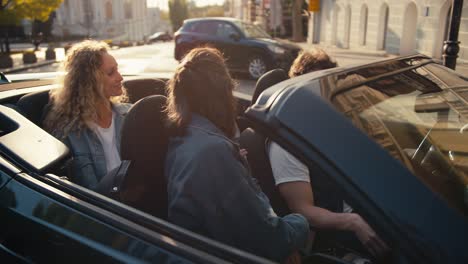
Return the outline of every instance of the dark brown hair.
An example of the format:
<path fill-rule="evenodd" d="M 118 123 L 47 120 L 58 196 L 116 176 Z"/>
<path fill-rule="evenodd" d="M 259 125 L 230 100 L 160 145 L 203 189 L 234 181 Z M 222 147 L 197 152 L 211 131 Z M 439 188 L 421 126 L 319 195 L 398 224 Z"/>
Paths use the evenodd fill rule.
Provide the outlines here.
<path fill-rule="evenodd" d="M 337 67 L 337 63 L 330 58 L 327 53 L 323 49 L 315 48 L 309 51 L 302 51 L 294 61 L 291 67 L 288 75 L 291 78 L 315 71 Z"/>
<path fill-rule="evenodd" d="M 234 88 L 234 82 L 227 69 L 222 55 L 217 49 L 206 47 L 193 49 L 186 55 L 177 68 L 174 77 L 168 82 L 168 100 L 166 108 L 170 128 L 175 129 L 176 134 L 183 134 L 192 117 L 192 113 L 196 113 L 208 119 L 221 130 L 231 139 L 235 133 L 236 102 L 232 92 Z"/>

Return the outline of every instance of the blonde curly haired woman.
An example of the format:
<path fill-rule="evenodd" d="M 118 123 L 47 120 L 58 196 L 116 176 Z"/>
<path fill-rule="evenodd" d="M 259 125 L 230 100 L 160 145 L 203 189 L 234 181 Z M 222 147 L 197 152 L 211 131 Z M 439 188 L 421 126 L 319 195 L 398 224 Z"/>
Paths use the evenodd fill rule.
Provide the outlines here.
<path fill-rule="evenodd" d="M 68 51 L 64 66 L 66 73 L 61 82 L 61 87 L 51 91 L 51 106 L 45 120 L 45 127 L 49 132 L 62 141 L 70 148 L 74 157 L 71 179 L 76 183 L 91 189 L 95 189 L 102 178 L 112 170 L 119 167 L 121 162 L 119 153 L 120 145 L 120 130 L 123 119 L 131 105 L 122 103 L 125 94 L 122 85 L 123 78 L 119 72 L 117 63 L 113 56 L 108 53 L 109 46 L 103 42 L 87 40 L 76 44 Z"/>

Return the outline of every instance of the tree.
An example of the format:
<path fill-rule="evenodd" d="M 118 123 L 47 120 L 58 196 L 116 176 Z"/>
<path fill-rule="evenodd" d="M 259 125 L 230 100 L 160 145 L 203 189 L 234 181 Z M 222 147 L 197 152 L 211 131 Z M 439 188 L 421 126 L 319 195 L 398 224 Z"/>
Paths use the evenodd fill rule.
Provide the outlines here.
<path fill-rule="evenodd" d="M 182 25 L 184 20 L 188 18 L 188 11 L 187 4 L 185 0 L 169 0 L 168 2 L 169 12 L 169 16 L 172 26 L 174 32 L 179 29 Z"/>
<path fill-rule="evenodd" d="M 302 13 L 304 0 L 293 0 L 292 3 L 292 35 L 293 41 L 294 41 L 298 42 L 303 41 L 303 37 L 302 18 Z"/>
<path fill-rule="evenodd" d="M 204 17 L 224 17 L 224 7 L 220 5 L 212 5 L 200 7 L 198 7 L 194 5 L 193 7 L 189 7 L 189 17 L 191 18 Z"/>
<path fill-rule="evenodd" d="M 40 0 L 42 1 L 34 0 L 0 0 L 0 25 L 3 33 L 1 37 L 4 39 L 6 53 L 9 53 L 10 51 L 8 36 L 8 29 L 9 27 L 20 23 L 23 19 L 37 20 L 40 21 L 47 21 L 51 13 L 59 7 L 63 0 Z"/>

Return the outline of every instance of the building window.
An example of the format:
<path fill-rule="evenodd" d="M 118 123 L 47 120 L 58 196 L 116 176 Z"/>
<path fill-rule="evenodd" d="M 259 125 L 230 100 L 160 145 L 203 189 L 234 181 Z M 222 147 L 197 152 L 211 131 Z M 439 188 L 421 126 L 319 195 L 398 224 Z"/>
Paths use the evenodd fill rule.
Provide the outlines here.
<path fill-rule="evenodd" d="M 125 0 L 124 5 L 125 19 L 132 19 L 132 5 L 131 0 Z"/>
<path fill-rule="evenodd" d="M 367 33 L 368 15 L 368 8 L 366 4 L 362 5 L 361 9 L 360 33 L 360 39 L 359 44 L 365 46 L 366 44 Z"/>
<path fill-rule="evenodd" d="M 113 12 L 112 5 L 111 1 L 107 1 L 105 5 L 106 19 L 113 19 Z"/>

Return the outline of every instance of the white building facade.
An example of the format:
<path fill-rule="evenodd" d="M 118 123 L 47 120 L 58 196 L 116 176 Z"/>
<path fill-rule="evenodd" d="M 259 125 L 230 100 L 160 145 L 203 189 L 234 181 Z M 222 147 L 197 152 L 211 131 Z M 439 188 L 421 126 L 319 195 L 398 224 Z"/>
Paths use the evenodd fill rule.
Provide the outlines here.
<path fill-rule="evenodd" d="M 99 39 L 111 39 L 137 41 L 141 40 L 150 35 L 153 28 L 158 21 L 154 21 L 156 17 L 148 15 L 147 0 L 64 0 L 57 12 L 53 27 L 53 35 L 65 37 L 72 36 L 87 36 Z"/>
<path fill-rule="evenodd" d="M 321 12 L 314 13 L 309 24 L 309 34 L 314 34 L 308 38 L 309 43 L 313 41 L 325 45 L 353 49 L 382 50 L 388 53 L 405 55 L 417 52 L 436 58 L 441 58 L 443 49 L 443 41 L 447 39 L 450 20 L 451 0 L 321 0 Z M 460 44 L 459 61 L 468 62 L 468 1 L 465 1 L 460 25 L 459 38 Z"/>

